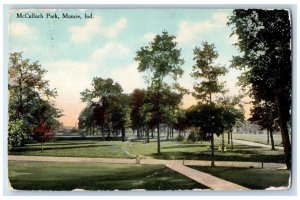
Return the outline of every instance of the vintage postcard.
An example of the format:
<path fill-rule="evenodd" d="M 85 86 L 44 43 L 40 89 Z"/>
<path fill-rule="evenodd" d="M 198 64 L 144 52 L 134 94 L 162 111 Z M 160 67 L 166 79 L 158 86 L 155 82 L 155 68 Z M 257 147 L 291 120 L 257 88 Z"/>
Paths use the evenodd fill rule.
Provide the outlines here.
<path fill-rule="evenodd" d="M 292 62 L 291 11 L 286 9 L 212 9 L 190 8 L 157 8 L 37 9 L 10 9 L 8 15 L 8 64 L 7 69 L 8 83 L 8 125 L 7 138 L 9 191 L 184 191 L 220 190 L 229 191 L 270 190 L 287 190 L 291 188 L 292 161 L 291 138 Z"/>

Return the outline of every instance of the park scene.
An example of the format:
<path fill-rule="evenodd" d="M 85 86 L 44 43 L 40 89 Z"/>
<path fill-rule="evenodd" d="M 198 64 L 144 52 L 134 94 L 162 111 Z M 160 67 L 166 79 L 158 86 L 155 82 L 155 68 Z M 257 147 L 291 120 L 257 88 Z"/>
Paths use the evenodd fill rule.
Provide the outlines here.
<path fill-rule="evenodd" d="M 292 97 L 291 23 L 289 10 L 235 9 L 71 9 L 49 10 L 11 10 L 9 18 L 8 113 L 7 147 L 8 151 L 8 184 L 11 191 L 184 191 L 206 191 L 216 190 L 237 191 L 260 190 L 287 190 L 291 187 L 292 161 L 292 111 L 291 107 Z"/>

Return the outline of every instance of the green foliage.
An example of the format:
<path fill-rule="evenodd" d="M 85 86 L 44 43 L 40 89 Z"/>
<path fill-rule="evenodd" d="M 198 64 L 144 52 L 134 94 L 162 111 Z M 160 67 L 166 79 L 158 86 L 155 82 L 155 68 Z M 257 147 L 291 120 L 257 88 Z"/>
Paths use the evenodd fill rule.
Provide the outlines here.
<path fill-rule="evenodd" d="M 224 131 L 223 116 L 223 109 L 220 107 L 216 107 L 215 105 L 198 104 L 198 105 L 193 107 L 189 109 L 187 115 L 188 119 L 193 126 L 197 128 L 200 128 L 200 133 L 205 137 L 206 137 L 211 134 L 216 134 L 219 136 Z"/>
<path fill-rule="evenodd" d="M 25 140 L 26 136 L 26 131 L 25 127 L 24 122 L 22 119 L 14 121 L 10 120 L 8 124 L 8 146 L 9 150 L 14 146 L 20 145 L 23 140 Z"/>
<path fill-rule="evenodd" d="M 108 135 L 109 139 L 111 132 L 118 134 L 120 130 L 122 134 L 122 140 L 125 141 L 125 129 L 130 127 L 130 113 L 129 102 L 130 100 L 128 95 L 122 93 L 123 90 L 120 84 L 116 82 L 109 78 L 108 79 L 104 79 L 100 77 L 95 77 L 92 82 L 92 90 L 87 89 L 80 93 L 82 97 L 82 102 L 88 102 L 87 106 L 81 113 L 79 117 L 79 128 L 81 129 L 85 128 L 87 132 L 91 132 L 96 128 L 101 131 L 104 139 L 106 132 Z"/>
<path fill-rule="evenodd" d="M 195 129 L 193 129 L 188 136 L 187 140 L 188 142 L 192 142 L 193 143 L 197 141 L 199 137 L 199 131 L 198 131 Z"/>
<path fill-rule="evenodd" d="M 183 135 L 179 134 L 178 134 L 176 138 L 177 143 L 178 142 L 181 142 L 185 140 L 183 139 L 185 139 Z"/>
<path fill-rule="evenodd" d="M 43 79 L 46 72 L 38 62 L 38 61 L 31 63 L 29 59 L 22 59 L 22 53 L 15 52 L 10 54 L 8 74 L 9 74 L 9 83 L 8 87 L 9 91 L 9 103 L 8 107 L 9 119 L 9 123 L 11 127 L 15 126 L 19 128 L 20 121 L 22 121 L 22 131 L 17 134 L 14 132 L 9 132 L 9 136 L 15 135 L 13 140 L 22 142 L 13 142 L 8 145 L 17 145 L 25 143 L 25 139 L 30 137 L 33 128 L 36 128 L 41 122 L 45 122 L 49 126 L 54 129 L 58 128 L 59 124 L 57 119 L 62 115 L 61 110 L 57 109 L 51 99 L 57 95 L 56 89 L 49 89 L 49 81 Z M 14 131 L 17 129 L 12 128 L 8 131 Z M 17 138 L 19 134 L 20 138 L 16 139 Z"/>
<path fill-rule="evenodd" d="M 212 103 L 212 94 L 218 93 L 222 92 L 225 84 L 218 81 L 218 77 L 226 74 L 228 69 L 215 63 L 215 61 L 219 56 L 215 48 L 214 44 L 209 44 L 206 42 L 202 43 L 203 48 L 195 47 L 194 52 L 194 59 L 196 63 L 193 67 L 193 72 L 191 76 L 196 79 L 201 79 L 202 81 L 194 84 L 194 91 L 193 96 L 197 99 L 202 102 L 207 102 Z"/>

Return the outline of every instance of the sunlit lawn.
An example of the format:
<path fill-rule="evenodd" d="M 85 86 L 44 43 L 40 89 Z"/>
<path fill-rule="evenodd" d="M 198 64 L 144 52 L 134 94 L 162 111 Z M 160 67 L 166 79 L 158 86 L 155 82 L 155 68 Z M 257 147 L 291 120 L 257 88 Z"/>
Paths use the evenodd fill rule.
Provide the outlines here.
<path fill-rule="evenodd" d="M 19 190 L 72 190 L 76 189 L 93 190 L 130 190 L 135 189 L 158 190 L 181 190 L 202 189 L 206 189 L 206 187 L 175 172 L 162 165 L 155 165 L 111 164 L 89 163 L 78 163 L 44 162 L 31 162 L 9 161 L 9 178 L 13 188 Z"/>
<path fill-rule="evenodd" d="M 209 160 L 211 159 L 210 144 L 209 142 L 185 143 L 178 143 L 175 141 L 161 141 L 161 154 L 157 156 L 157 145 L 156 141 L 151 141 L 151 143 L 145 143 L 142 141 L 127 142 L 111 141 L 102 142 L 104 141 L 80 140 L 67 140 L 65 141 L 58 141 L 50 142 L 45 144 L 43 153 L 41 152 L 39 143 L 28 144 L 23 147 L 16 147 L 9 153 L 12 155 L 31 155 L 54 156 L 68 156 L 83 157 L 130 158 L 135 158 L 136 155 L 140 155 L 147 157 L 162 159 L 190 159 Z M 233 150 L 229 149 L 231 145 L 227 146 L 227 151 L 223 153 L 218 149 L 218 143 L 216 144 L 215 159 L 221 161 L 245 161 L 284 162 L 284 154 L 282 150 L 271 151 L 270 148 L 265 148 L 240 145 L 235 145 Z"/>
<path fill-rule="evenodd" d="M 208 173 L 228 181 L 233 182 L 251 189 L 265 189 L 271 187 L 277 187 L 288 186 L 290 174 L 290 170 L 265 169 L 244 168 L 222 167 L 211 167 L 189 166 L 195 169 Z"/>
<path fill-rule="evenodd" d="M 254 142 L 263 144 L 267 144 L 267 135 L 265 134 L 233 134 L 233 139 L 236 139 L 241 140 Z M 274 134 L 273 136 L 274 140 L 274 144 L 277 146 L 282 146 L 282 139 L 280 134 Z M 268 145 L 271 145 L 271 141 L 270 140 Z"/>

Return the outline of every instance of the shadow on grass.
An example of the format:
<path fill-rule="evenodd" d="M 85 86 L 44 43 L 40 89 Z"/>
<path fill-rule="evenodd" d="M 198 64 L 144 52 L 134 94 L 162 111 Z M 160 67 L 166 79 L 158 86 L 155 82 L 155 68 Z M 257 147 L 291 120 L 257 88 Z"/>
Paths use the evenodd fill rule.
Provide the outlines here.
<path fill-rule="evenodd" d="M 56 146 L 47 146 L 47 145 L 42 148 L 45 150 L 55 150 L 72 149 L 76 149 L 94 147 L 112 147 L 115 145 L 105 145 L 93 144 L 89 144 L 91 145 L 87 145 L 79 146 L 81 145 L 71 146 L 64 146 L 60 147 Z M 14 147 L 10 152 L 12 155 L 15 152 L 22 152 L 37 151 L 41 151 L 41 146 L 25 146 L 23 147 Z"/>
<path fill-rule="evenodd" d="M 285 159 L 284 155 L 275 155 L 251 154 L 230 155 L 222 154 L 215 154 L 215 160 L 218 161 L 238 161 L 259 162 L 265 162 L 284 163 Z M 159 154 L 155 153 L 150 156 L 152 156 L 157 159 L 176 160 L 205 160 L 210 161 L 211 159 L 211 155 L 210 151 L 206 151 L 206 152 L 197 153 L 191 152 L 163 152 Z"/>
<path fill-rule="evenodd" d="M 205 189 L 208 188 L 175 172 L 163 166 L 138 166 L 140 167 L 133 166 L 128 169 L 108 170 L 104 168 L 103 172 L 96 170 L 90 166 L 87 168 L 91 169 L 86 173 L 81 172 L 84 167 L 79 169 L 71 168 L 69 169 L 71 173 L 63 173 L 58 170 L 60 167 L 53 166 L 53 168 L 45 169 L 37 169 L 43 171 L 44 171 L 42 179 L 37 179 L 34 174 L 29 174 L 23 173 L 24 175 L 10 177 L 11 184 L 15 189 L 24 190 L 55 190 L 59 191 L 66 190 L 72 190 L 78 188 L 88 190 L 128 190 L 135 189 L 158 190 L 187 190 L 197 188 Z M 58 171 L 58 174 L 53 174 L 54 170 Z M 52 173 L 54 177 L 50 178 Z M 34 170 L 34 168 L 26 170 Z M 77 172 L 78 176 L 74 176 Z M 24 169 L 21 170 L 25 172 Z"/>

